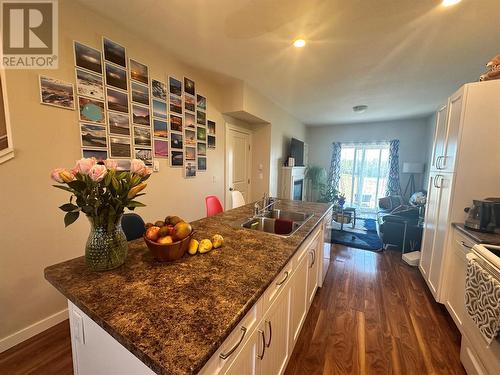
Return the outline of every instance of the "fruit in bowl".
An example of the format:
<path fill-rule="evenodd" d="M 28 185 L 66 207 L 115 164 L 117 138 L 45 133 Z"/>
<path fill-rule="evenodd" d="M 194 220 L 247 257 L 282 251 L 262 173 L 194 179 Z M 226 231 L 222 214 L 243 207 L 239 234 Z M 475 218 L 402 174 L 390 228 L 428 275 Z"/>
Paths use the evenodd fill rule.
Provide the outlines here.
<path fill-rule="evenodd" d="M 158 220 L 153 224 L 148 222 L 145 226 L 146 230 L 144 236 L 144 241 L 152 253 L 153 257 L 157 260 L 162 261 L 170 261 L 178 259 L 182 257 L 188 249 L 193 232 L 191 225 L 177 216 L 167 216 L 164 221 Z"/>

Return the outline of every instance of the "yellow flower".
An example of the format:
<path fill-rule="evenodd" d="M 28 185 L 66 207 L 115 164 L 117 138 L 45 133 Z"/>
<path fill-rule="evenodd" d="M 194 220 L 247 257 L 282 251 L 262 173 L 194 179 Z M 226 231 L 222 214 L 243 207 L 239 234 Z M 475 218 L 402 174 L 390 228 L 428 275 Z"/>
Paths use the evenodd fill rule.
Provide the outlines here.
<path fill-rule="evenodd" d="M 64 170 L 59 173 L 59 177 L 61 178 L 63 182 L 67 183 L 75 180 L 75 176 L 69 171 L 68 170 Z"/>
<path fill-rule="evenodd" d="M 144 182 L 141 183 L 131 188 L 128 194 L 128 198 L 131 199 L 134 197 L 148 185 Z"/>

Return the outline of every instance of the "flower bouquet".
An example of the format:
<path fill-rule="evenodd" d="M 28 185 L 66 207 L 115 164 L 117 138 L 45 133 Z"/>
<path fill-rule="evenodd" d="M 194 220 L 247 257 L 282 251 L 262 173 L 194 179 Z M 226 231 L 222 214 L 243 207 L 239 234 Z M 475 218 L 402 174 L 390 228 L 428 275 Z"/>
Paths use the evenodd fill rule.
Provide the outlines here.
<path fill-rule="evenodd" d="M 69 202 L 59 207 L 62 211 L 66 212 L 64 219 L 65 227 L 76 221 L 82 212 L 87 216 L 91 225 L 91 231 L 86 244 L 85 257 L 86 263 L 91 270 L 102 271 L 115 268 L 123 264 L 127 255 L 128 247 L 127 241 L 121 226 L 121 219 L 125 208 L 132 210 L 145 205 L 135 200 L 138 196 L 145 195 L 141 191 L 147 186 L 145 182 L 152 173 L 151 168 L 146 167 L 143 161 L 135 159 L 131 161 L 130 171 L 117 171 L 117 161 L 108 159 L 103 162 L 97 162 L 95 158 L 83 158 L 78 161 L 73 169 L 56 168 L 51 174 L 52 179 L 59 183 L 53 186 L 71 193 Z"/>

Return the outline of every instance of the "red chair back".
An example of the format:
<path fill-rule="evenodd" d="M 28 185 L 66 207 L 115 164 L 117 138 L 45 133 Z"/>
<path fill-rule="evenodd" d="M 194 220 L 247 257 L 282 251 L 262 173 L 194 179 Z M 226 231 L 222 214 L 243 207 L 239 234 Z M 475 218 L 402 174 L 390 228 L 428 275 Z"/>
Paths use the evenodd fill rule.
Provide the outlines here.
<path fill-rule="evenodd" d="M 206 205 L 206 209 L 207 217 L 213 216 L 218 214 L 224 211 L 221 203 L 217 196 L 212 195 L 205 197 Z"/>

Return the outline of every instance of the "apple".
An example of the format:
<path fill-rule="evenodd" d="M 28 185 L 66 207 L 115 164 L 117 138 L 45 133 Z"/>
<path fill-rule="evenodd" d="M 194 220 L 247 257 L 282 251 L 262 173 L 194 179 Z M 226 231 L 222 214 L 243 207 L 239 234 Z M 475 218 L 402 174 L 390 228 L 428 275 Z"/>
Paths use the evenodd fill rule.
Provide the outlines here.
<path fill-rule="evenodd" d="M 161 244 L 169 244 L 173 243 L 173 240 L 171 236 L 167 235 L 167 236 L 162 237 L 157 240 L 158 243 Z"/>
<path fill-rule="evenodd" d="M 159 235 L 160 228 L 156 226 L 152 226 L 147 229 L 145 234 L 146 238 L 147 238 L 152 241 L 156 241 L 158 239 Z"/>

